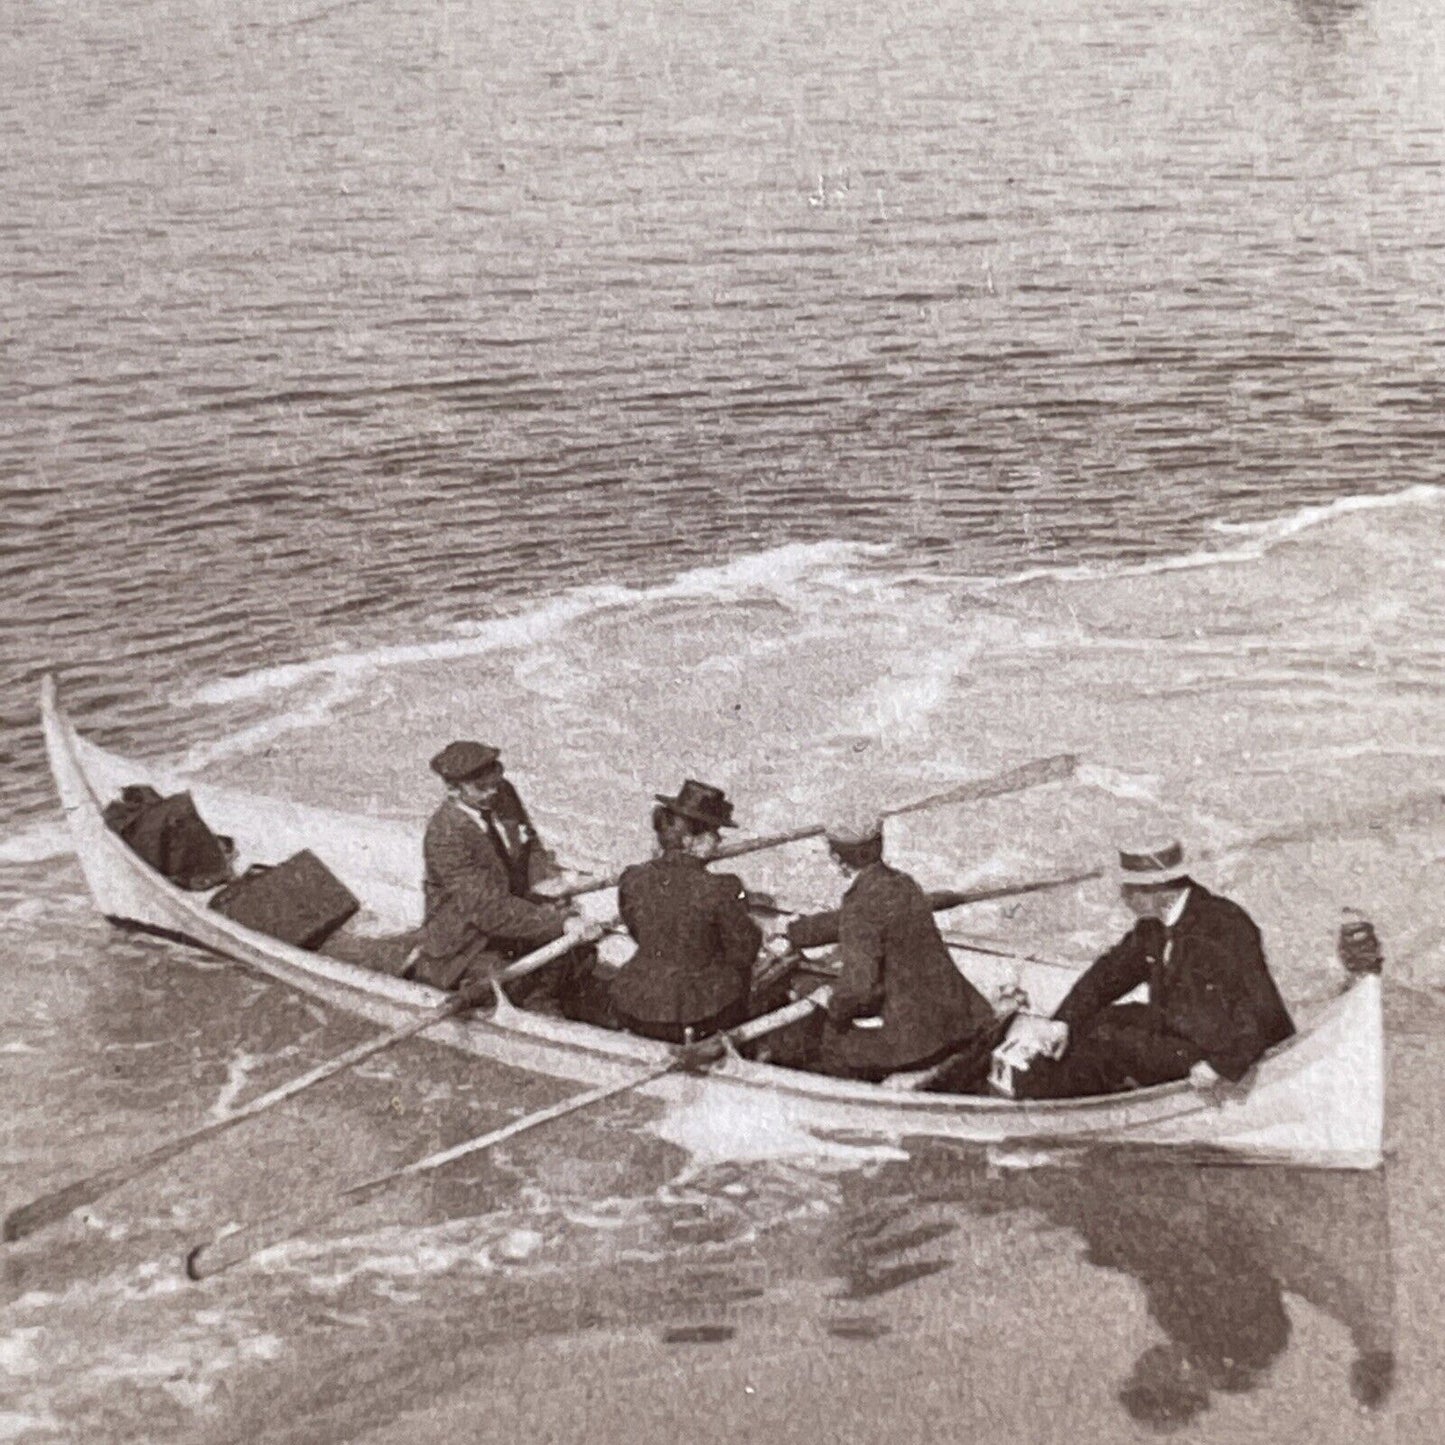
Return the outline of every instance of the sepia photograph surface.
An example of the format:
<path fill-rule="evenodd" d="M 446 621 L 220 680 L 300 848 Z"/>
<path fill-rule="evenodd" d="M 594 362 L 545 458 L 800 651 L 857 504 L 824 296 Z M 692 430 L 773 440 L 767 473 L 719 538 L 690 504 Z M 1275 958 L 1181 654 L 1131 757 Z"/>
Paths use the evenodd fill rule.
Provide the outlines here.
<path fill-rule="evenodd" d="M 564 1445 L 1435 1441 L 1442 1409 L 1445 1002 L 1445 7 L 1409 0 L 10 0 L 0 7 L 0 758 L 0 1444 Z"/>

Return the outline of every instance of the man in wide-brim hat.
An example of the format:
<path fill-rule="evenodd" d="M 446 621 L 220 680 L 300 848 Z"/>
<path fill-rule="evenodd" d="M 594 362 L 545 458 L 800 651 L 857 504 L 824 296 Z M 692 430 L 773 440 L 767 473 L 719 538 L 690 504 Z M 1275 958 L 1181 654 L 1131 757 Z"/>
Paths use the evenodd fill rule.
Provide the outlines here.
<path fill-rule="evenodd" d="M 1089 1096 L 1188 1078 L 1198 1089 L 1209 1091 L 1241 1079 L 1267 1049 L 1294 1034 L 1293 1024 L 1268 968 L 1258 927 L 1240 905 L 1210 892 L 1188 875 L 1178 840 L 1120 851 L 1118 876 L 1121 898 L 1139 921 L 1085 972 L 1053 1015 L 1066 1026 L 1055 1050 L 1060 1057 L 1036 1057 L 995 1076 L 1004 1091 L 1025 1098 Z M 1117 1003 L 1141 984 L 1147 987 L 1147 1003 Z"/>
<path fill-rule="evenodd" d="M 711 874 L 706 867 L 719 845 L 721 829 L 735 827 L 732 805 L 721 788 L 689 778 L 675 795 L 656 794 L 652 822 L 659 850 L 651 861 L 625 869 L 619 882 L 619 914 L 639 946 L 612 984 L 612 1004 L 623 1026 L 642 1035 L 676 1043 L 729 1029 L 747 1018 L 753 970 L 762 935 L 747 909 L 743 884 L 735 874 Z"/>
<path fill-rule="evenodd" d="M 459 739 L 433 756 L 429 765 L 447 786 L 447 796 L 430 819 L 423 842 L 425 911 L 420 944 L 410 975 L 440 988 L 455 989 L 484 979 L 513 959 L 571 932 L 583 945 L 591 932 L 577 914 L 538 898 L 534 890 L 542 880 L 559 872 L 554 859 L 539 841 L 519 796 L 506 777 L 498 748 L 475 741 Z M 564 961 L 528 978 L 513 995 L 518 1001 L 555 987 L 569 966 Z"/>

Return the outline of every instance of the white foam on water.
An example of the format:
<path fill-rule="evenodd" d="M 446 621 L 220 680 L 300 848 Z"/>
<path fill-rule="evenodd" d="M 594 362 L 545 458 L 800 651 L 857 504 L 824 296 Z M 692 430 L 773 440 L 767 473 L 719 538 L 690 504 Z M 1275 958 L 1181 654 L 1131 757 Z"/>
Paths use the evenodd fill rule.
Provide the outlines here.
<path fill-rule="evenodd" d="M 739 600 L 751 592 L 784 593 L 807 579 L 827 580 L 830 575 L 840 580 L 846 567 L 864 557 L 885 555 L 888 549 L 867 544 L 835 541 L 809 544 L 790 544 L 720 565 L 693 569 L 650 589 L 608 585 L 583 587 L 516 614 L 456 626 L 453 636 L 422 643 L 396 645 L 261 669 L 238 677 L 207 683 L 183 698 L 184 702 L 220 705 L 251 700 L 270 692 L 290 690 L 324 676 L 348 682 L 353 688 L 362 679 L 392 667 L 478 656 L 505 649 L 535 646 L 574 622 L 612 608 L 686 599 Z"/>
<path fill-rule="evenodd" d="M 227 1079 L 210 1107 L 209 1116 L 214 1119 L 219 1119 L 229 1114 L 252 1073 L 258 1065 L 264 1064 L 272 1056 L 237 1051 L 227 1063 Z M 283 1050 L 279 1057 L 290 1050 Z"/>
<path fill-rule="evenodd" d="M 271 744 L 289 733 L 326 725 L 338 710 L 362 691 L 363 677 L 344 673 L 333 678 L 323 690 L 302 705 L 210 741 L 194 744 L 184 755 L 178 765 L 183 771 L 193 772 L 218 762 L 247 755 Z"/>
<path fill-rule="evenodd" d="M 690 1158 L 685 1177 L 711 1165 L 772 1160 L 799 1160 L 823 1168 L 854 1168 L 883 1161 L 906 1159 L 906 1154 L 889 1144 L 852 1145 L 821 1139 L 796 1125 L 787 1100 L 766 1094 L 750 1099 L 745 1107 L 723 1091 L 702 1086 L 691 1092 L 687 1102 L 670 1105 L 663 1115 L 647 1127 L 651 1134 L 684 1150 Z"/>
<path fill-rule="evenodd" d="M 1131 774 L 1119 769 L 1082 761 L 1076 771 L 1076 780 L 1080 786 L 1095 788 L 1117 798 L 1154 805 L 1160 805 L 1159 790 L 1163 784 L 1161 778 L 1154 774 Z"/>
<path fill-rule="evenodd" d="M 9 1334 L 0 1337 L 0 1369 L 12 1376 L 36 1373 L 43 1363 L 40 1345 L 46 1334 L 44 1327 L 30 1326 L 16 1329 Z"/>
<path fill-rule="evenodd" d="M 410 1224 L 392 1224 L 341 1237 L 284 1241 L 258 1252 L 249 1263 L 261 1270 L 282 1270 L 303 1275 L 309 1288 L 322 1293 L 340 1292 L 358 1280 L 424 1280 L 463 1269 L 490 1274 L 503 1256 L 497 1253 L 518 1230 L 513 1215 L 464 1218 L 425 1228 Z M 523 1257 L 530 1259 L 544 1247 L 545 1237 L 541 1236 Z M 325 1260 L 329 1268 L 317 1268 L 320 1260 Z"/>
<path fill-rule="evenodd" d="M 0 1408 L 0 1441 L 19 1441 L 28 1436 L 43 1434 L 62 1435 L 62 1428 L 58 1419 L 48 1411 L 39 1413 L 19 1411 Z"/>
<path fill-rule="evenodd" d="M 1059 566 L 1039 566 L 998 577 L 972 577 L 967 585 L 983 594 L 1042 580 L 1057 582 L 1092 582 L 1110 578 L 1150 576 L 1173 572 L 1252 563 L 1261 560 L 1277 545 L 1345 516 L 1361 512 L 1407 507 L 1436 507 L 1445 502 L 1445 486 L 1420 483 L 1392 493 L 1355 495 L 1336 499 L 1328 503 L 1308 505 L 1276 518 L 1247 523 L 1211 522 L 1211 529 L 1219 534 L 1247 539 L 1243 545 L 1214 549 L 1206 548 L 1146 562 L 1111 564 L 1090 563 Z"/>
<path fill-rule="evenodd" d="M 240 676 L 212 681 L 176 697 L 181 705 L 229 706 L 316 686 L 314 693 L 266 718 L 219 737 L 195 744 L 176 765 L 180 773 L 193 773 L 220 761 L 251 755 L 291 733 L 325 726 L 344 706 L 361 696 L 376 676 L 392 668 L 481 657 L 500 651 L 527 649 L 534 653 L 573 625 L 615 609 L 637 610 L 677 601 L 708 601 L 724 606 L 762 595 L 806 611 L 829 589 L 856 587 L 860 581 L 849 571 L 862 560 L 887 555 L 889 548 L 873 544 L 832 541 L 784 545 L 716 566 L 696 567 L 654 587 L 590 584 L 512 614 L 456 625 L 446 637 L 325 656 L 305 661 L 262 668 Z M 543 690 L 567 691 L 557 663 L 540 660 L 539 654 L 526 663 L 537 672 Z M 63 850 L 44 844 L 29 844 L 44 858 Z M 17 861 L 36 861 L 23 850 Z M 0 843 L 0 862 L 5 862 L 4 843 Z"/>
<path fill-rule="evenodd" d="M 94 1385 L 159 1386 L 188 1409 L 196 1410 L 209 1405 L 219 1377 L 245 1364 L 274 1362 L 283 1355 L 285 1346 L 278 1336 L 264 1332 L 231 1339 L 217 1338 L 211 1329 L 189 1329 L 170 1336 L 163 1344 L 158 1341 L 139 1348 L 119 1347 L 84 1371 L 86 1382 Z"/>
<path fill-rule="evenodd" d="M 1222 520 L 1211 523 L 1212 529 L 1222 533 L 1255 535 L 1273 542 L 1294 536 L 1342 516 L 1360 512 L 1413 506 L 1435 507 L 1445 503 L 1445 486 L 1425 483 L 1418 483 L 1391 493 L 1353 495 L 1335 499 L 1327 503 L 1307 505 L 1280 517 L 1263 521 L 1234 523 Z"/>

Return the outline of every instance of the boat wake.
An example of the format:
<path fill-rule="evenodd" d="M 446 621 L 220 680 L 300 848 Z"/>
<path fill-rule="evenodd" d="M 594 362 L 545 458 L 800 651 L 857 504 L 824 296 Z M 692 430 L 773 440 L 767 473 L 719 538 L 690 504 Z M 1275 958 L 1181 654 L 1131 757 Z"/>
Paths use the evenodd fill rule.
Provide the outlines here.
<path fill-rule="evenodd" d="M 670 1105 L 660 1119 L 649 1126 L 650 1134 L 687 1152 L 689 1163 L 680 1178 L 690 1179 L 717 1165 L 777 1161 L 802 1162 L 825 1171 L 854 1168 L 908 1157 L 895 1146 L 877 1143 L 847 1143 L 823 1139 L 797 1126 L 786 1100 L 763 1095 L 742 1106 L 736 1099 L 700 1084 L 684 1102 Z"/>

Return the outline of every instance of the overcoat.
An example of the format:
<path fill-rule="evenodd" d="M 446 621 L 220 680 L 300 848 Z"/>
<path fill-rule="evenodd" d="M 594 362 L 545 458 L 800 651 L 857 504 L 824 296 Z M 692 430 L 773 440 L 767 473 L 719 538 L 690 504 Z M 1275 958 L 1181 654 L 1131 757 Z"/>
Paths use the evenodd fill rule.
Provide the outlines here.
<path fill-rule="evenodd" d="M 1096 1018 L 1102 1010 L 1143 983 L 1148 986 L 1149 1002 L 1161 1012 L 1168 1030 L 1194 1045 L 1221 1076 L 1237 1082 L 1267 1049 L 1294 1034 L 1293 1024 L 1267 966 L 1260 931 L 1243 908 L 1186 878 L 1189 890 L 1181 917 L 1171 929 L 1145 918 L 1090 967 L 1056 1010 L 1055 1017 L 1070 1024 L 1071 1032 Z"/>
<path fill-rule="evenodd" d="M 647 862 L 627 868 L 621 876 L 618 894 L 619 914 L 639 947 L 612 984 L 613 1003 L 625 1016 L 654 1023 L 687 1026 L 747 1004 L 753 970 L 762 932 L 747 910 L 742 882 L 736 875 L 709 872 L 701 859 L 676 849 Z"/>
<path fill-rule="evenodd" d="M 841 970 L 833 991 L 817 1064 L 824 1072 L 861 1075 L 882 1074 L 906 1069 L 968 1045 L 995 1027 L 995 1014 L 987 1001 L 957 968 L 938 930 L 926 895 L 912 877 L 880 861 L 860 871 L 844 897 L 839 922 Z M 859 1019 L 881 1018 L 875 1027 L 860 1026 Z"/>
<path fill-rule="evenodd" d="M 435 966 L 471 958 L 488 951 L 504 958 L 534 949 L 563 935 L 563 910 L 528 898 L 528 889 L 550 864 L 550 858 L 535 845 L 535 837 L 519 800 L 503 795 L 496 813 L 475 813 L 450 797 L 439 806 L 429 822 L 423 842 L 425 911 L 421 947 L 423 957 Z M 428 977 L 446 972 L 445 967 L 426 969 Z"/>

